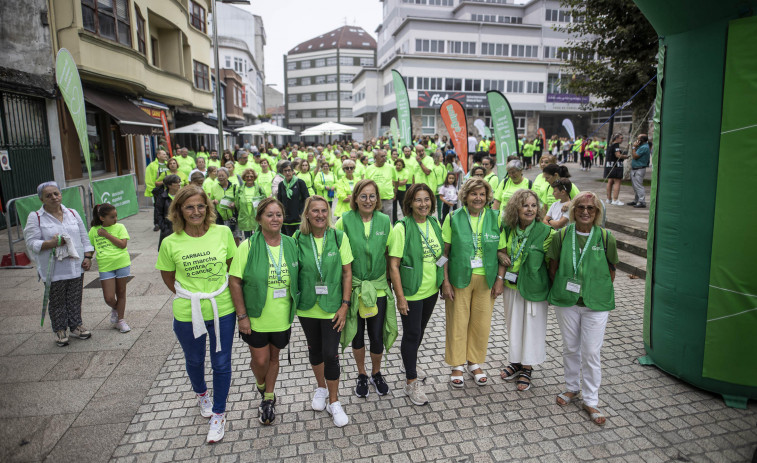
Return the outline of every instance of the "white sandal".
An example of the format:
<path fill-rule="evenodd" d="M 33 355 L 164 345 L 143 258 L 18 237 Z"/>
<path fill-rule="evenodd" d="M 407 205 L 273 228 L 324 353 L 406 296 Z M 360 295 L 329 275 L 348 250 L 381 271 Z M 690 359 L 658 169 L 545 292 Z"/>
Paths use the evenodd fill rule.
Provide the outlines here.
<path fill-rule="evenodd" d="M 478 374 L 472 373 L 476 370 L 482 368 L 477 364 L 468 364 L 468 370 L 470 374 L 474 379 L 475 383 L 479 386 L 483 386 L 488 384 L 488 379 L 487 374 L 483 372 Z"/>
<path fill-rule="evenodd" d="M 450 381 L 452 386 L 456 388 L 464 388 L 464 374 L 462 375 L 450 375 Z M 465 372 L 465 367 L 461 365 L 452 368 L 452 372 L 457 371 Z"/>

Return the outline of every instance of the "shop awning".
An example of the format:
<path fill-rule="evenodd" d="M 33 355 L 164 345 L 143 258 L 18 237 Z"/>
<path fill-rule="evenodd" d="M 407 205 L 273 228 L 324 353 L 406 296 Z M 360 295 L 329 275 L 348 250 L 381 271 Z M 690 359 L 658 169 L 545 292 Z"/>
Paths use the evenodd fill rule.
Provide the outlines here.
<path fill-rule="evenodd" d="M 151 134 L 153 128 L 161 128 L 160 124 L 124 97 L 112 95 L 88 88 L 84 88 L 84 97 L 87 102 L 99 108 L 107 113 L 115 119 L 120 126 L 122 134 L 132 134 L 147 135 Z"/>

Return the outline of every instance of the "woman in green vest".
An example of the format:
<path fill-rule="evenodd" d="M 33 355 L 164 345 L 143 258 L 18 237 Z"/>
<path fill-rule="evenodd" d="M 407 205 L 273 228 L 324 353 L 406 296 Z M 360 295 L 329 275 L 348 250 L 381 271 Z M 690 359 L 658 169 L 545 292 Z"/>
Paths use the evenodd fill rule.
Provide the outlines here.
<path fill-rule="evenodd" d="M 244 183 L 241 188 L 237 189 L 235 203 L 238 213 L 237 224 L 238 240 L 249 238 L 257 228 L 257 223 L 255 219 L 258 203 L 266 196 L 260 185 L 256 182 L 257 178 L 257 174 L 253 168 L 247 168 L 242 174 L 242 179 Z"/>
<path fill-rule="evenodd" d="M 250 366 L 255 378 L 257 390 L 262 399 L 259 408 L 259 421 L 266 426 L 274 423 L 276 398 L 274 390 L 279 371 L 279 352 L 289 344 L 292 323 L 299 298 L 299 268 L 297 244 L 294 239 L 281 233 L 284 217 L 284 207 L 277 199 L 269 197 L 261 201 L 255 215 L 260 230 L 241 243 L 237 250 L 229 270 L 229 286 L 236 312 L 240 336 L 249 346 L 251 357 Z"/>
<path fill-rule="evenodd" d="M 339 342 L 351 303 L 350 299 L 352 276 L 351 264 L 353 259 L 349 239 L 342 232 L 331 227 L 331 212 L 327 200 L 321 196 L 310 196 L 305 202 L 300 229 L 293 236 L 298 245 L 299 265 L 299 286 L 302 290 L 297 310 L 298 318 L 306 337 L 310 363 L 316 379 L 317 385 L 311 404 L 313 410 L 320 411 L 326 410 L 332 417 L 334 424 L 338 427 L 346 426 L 349 420 L 338 399 L 338 392 L 340 372 L 339 357 Z"/>
<path fill-rule="evenodd" d="M 557 396 L 557 403 L 563 406 L 582 398 L 582 407 L 588 414 L 592 422 L 601 426 L 605 424 L 606 418 L 598 408 L 598 392 L 601 381 L 600 351 L 610 310 L 615 309 L 614 288 L 615 266 L 618 262 L 616 242 L 612 234 L 600 227 L 603 211 L 600 199 L 593 192 L 584 192 L 574 198 L 569 214 L 571 224 L 556 234 L 546 255 L 550 259 L 549 274 L 553 282 L 547 301 L 554 306 L 563 341 L 563 356 L 566 391 Z"/>
<path fill-rule="evenodd" d="M 438 220 L 433 216 L 436 207 L 435 194 L 426 183 L 417 183 L 408 188 L 403 204 L 404 218 L 395 225 L 389 239 L 389 255 L 391 279 L 403 325 L 403 336 L 401 344 L 401 352 L 406 378 L 406 385 L 403 391 L 414 405 L 426 405 L 428 401 L 418 377 L 416 364 L 418 352 L 426 327 L 431 316 L 438 297 L 439 288 L 443 280 L 442 233 Z"/>
<path fill-rule="evenodd" d="M 442 229 L 445 250 L 444 254 L 448 259 L 444 264 L 444 281 L 442 285 L 442 296 L 445 300 L 446 322 L 445 361 L 453 367 L 450 379 L 452 386 L 458 388 L 464 387 L 465 363 L 469 372 L 479 387 L 488 384 L 488 378 L 479 364 L 485 362 L 489 337 L 494 300 L 503 293 L 504 266 L 498 263 L 497 254 L 500 243 L 500 226 L 499 213 L 486 207 L 492 196 L 491 186 L 484 179 L 475 177 L 466 181 L 459 194 L 464 207 L 447 216 Z"/>
<path fill-rule="evenodd" d="M 334 215 L 337 219 L 345 212 L 349 210 L 349 206 L 354 188 L 358 180 L 355 176 L 356 163 L 352 160 L 348 159 L 342 162 L 342 169 L 344 173 L 344 177 L 338 179 L 336 183 L 336 190 L 337 204 L 335 208 Z"/>
<path fill-rule="evenodd" d="M 530 389 L 533 367 L 544 362 L 546 358 L 546 336 L 548 305 L 546 301 L 549 289 L 546 255 L 552 239 L 552 228 L 542 222 L 542 212 L 537 194 L 531 190 L 519 190 L 514 193 L 504 211 L 504 229 L 501 242 L 506 250 L 500 258 L 506 264 L 504 300 L 505 320 L 509 343 L 509 365 L 502 370 L 501 377 L 507 381 L 515 380 L 518 392 Z"/>
<path fill-rule="evenodd" d="M 363 179 L 356 184 L 353 197 L 350 204 L 351 210 L 344 213 L 334 227 L 338 230 L 343 230 L 349 239 L 353 256 L 351 294 L 352 307 L 348 315 L 343 337 L 343 348 L 351 341 L 352 349 L 358 371 L 358 375 L 355 393 L 358 397 L 367 397 L 369 393 L 369 383 L 374 386 L 376 393 L 380 396 L 386 395 L 390 390 L 381 372 L 381 366 L 384 348 L 389 349 L 397 338 L 397 324 L 394 297 L 388 283 L 387 260 L 387 244 L 391 229 L 391 219 L 381 212 L 382 207 L 378 185 L 372 179 Z M 367 374 L 365 367 L 365 335 L 366 327 L 370 344 L 370 353 L 372 368 L 370 378 Z"/>
<path fill-rule="evenodd" d="M 511 160 L 506 165 L 506 170 L 508 175 L 507 179 L 499 183 L 498 189 L 495 193 L 492 205 L 492 209 L 497 210 L 503 210 L 512 195 L 519 189 L 531 189 L 532 185 L 531 181 L 523 176 L 523 163 L 518 160 Z"/>
<path fill-rule="evenodd" d="M 228 226 L 234 232 L 236 229 L 236 215 L 237 211 L 235 202 L 238 189 L 237 185 L 231 183 L 229 179 L 229 172 L 227 168 L 219 168 L 217 175 L 217 183 L 213 188 L 211 196 L 216 209 L 217 215 L 216 223 Z"/>

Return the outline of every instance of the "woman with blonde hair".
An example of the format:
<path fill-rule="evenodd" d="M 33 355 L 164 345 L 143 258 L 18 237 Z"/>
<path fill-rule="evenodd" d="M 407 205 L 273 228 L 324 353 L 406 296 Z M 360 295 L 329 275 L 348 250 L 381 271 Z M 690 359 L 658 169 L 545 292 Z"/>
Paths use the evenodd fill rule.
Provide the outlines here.
<path fill-rule="evenodd" d="M 358 180 L 355 176 L 356 164 L 352 159 L 347 159 L 342 162 L 342 171 L 344 172 L 344 176 L 338 179 L 336 183 L 336 190 L 337 204 L 334 211 L 334 216 L 338 218 L 339 217 L 350 209 L 350 203 L 353 191 Z"/>
<path fill-rule="evenodd" d="M 499 213 L 486 207 L 492 197 L 492 188 L 485 179 L 474 177 L 466 181 L 460 192 L 461 203 L 464 207 L 447 216 L 442 228 L 442 235 L 444 243 L 444 256 L 448 259 L 444 264 L 444 281 L 442 285 L 442 296 L 445 300 L 446 320 L 446 346 L 445 361 L 453 367 L 450 380 L 453 387 L 464 388 L 465 363 L 469 372 L 479 387 L 488 384 L 488 378 L 479 364 L 484 362 L 486 357 L 494 301 L 503 291 L 504 266 L 498 262 L 497 252 L 500 247 L 500 224 Z"/>
<path fill-rule="evenodd" d="M 516 380 L 517 391 L 527 391 L 531 386 L 533 367 L 545 361 L 546 357 L 546 334 L 548 305 L 546 300 L 549 290 L 549 282 L 546 261 L 546 254 L 552 240 L 552 228 L 542 222 L 542 211 L 535 191 L 522 189 L 515 192 L 505 208 L 504 215 L 504 231 L 502 235 L 502 242 L 505 252 L 499 257 L 506 265 L 504 298 L 505 318 L 509 344 L 509 365 L 502 370 L 501 377 L 507 381 Z"/>
<path fill-rule="evenodd" d="M 563 360 L 565 373 L 566 391 L 558 395 L 557 403 L 562 406 L 582 398 L 582 409 L 587 412 L 592 422 L 600 426 L 605 424 L 606 418 L 598 408 L 598 392 L 601 381 L 601 362 L 600 351 L 609 314 L 615 307 L 613 281 L 618 260 L 616 242 L 612 234 L 601 227 L 603 211 L 600 199 L 593 192 L 583 192 L 573 199 L 569 214 L 571 224 L 558 232 L 552 242 L 547 255 L 551 260 L 549 264 L 549 275 L 553 282 L 547 301 L 554 306 L 563 341 Z"/>
<path fill-rule="evenodd" d="M 316 412 L 326 410 L 332 417 L 334 424 L 338 427 L 345 426 L 349 420 L 338 399 L 338 392 L 340 372 L 339 355 L 339 342 L 351 304 L 352 278 L 351 264 L 353 260 L 349 239 L 342 231 L 333 228 L 330 221 L 331 213 L 328 201 L 321 196 L 309 196 L 305 202 L 299 231 L 294 234 L 299 256 L 299 286 L 302 290 L 297 309 L 297 315 L 307 340 L 309 359 L 317 384 L 311 405 Z"/>

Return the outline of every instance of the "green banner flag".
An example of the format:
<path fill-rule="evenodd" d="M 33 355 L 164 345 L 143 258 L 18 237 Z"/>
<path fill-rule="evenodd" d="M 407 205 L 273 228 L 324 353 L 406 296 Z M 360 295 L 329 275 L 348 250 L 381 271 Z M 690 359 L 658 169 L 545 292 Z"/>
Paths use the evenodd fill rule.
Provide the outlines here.
<path fill-rule="evenodd" d="M 25 228 L 29 214 L 42 208 L 42 203 L 37 195 L 32 195 L 18 198 L 13 202 L 17 212 L 21 228 Z M 85 214 L 81 194 L 81 189 L 77 186 L 61 189 L 62 200 L 61 203 L 66 207 L 77 211 L 84 222 L 88 222 Z"/>
<path fill-rule="evenodd" d="M 109 203 L 116 207 L 117 213 L 119 219 L 135 215 L 139 212 L 139 207 L 134 182 L 134 174 L 127 175 L 100 180 L 92 182 L 93 199 L 95 204 L 100 204 Z"/>
<path fill-rule="evenodd" d="M 393 142 L 392 146 L 396 148 L 397 147 L 399 146 L 399 130 L 397 120 L 396 118 L 392 117 L 390 123 L 390 130 L 393 141 Z"/>
<path fill-rule="evenodd" d="M 397 115 L 400 134 L 400 139 L 402 144 L 398 145 L 398 149 L 405 146 L 412 146 L 412 129 L 409 97 L 404 79 L 398 71 L 392 69 L 392 74 L 397 110 Z"/>
<path fill-rule="evenodd" d="M 517 136 L 514 123 L 514 118 L 511 106 L 504 95 L 498 91 L 493 90 L 487 92 L 487 98 L 490 109 L 495 134 L 497 166 L 501 166 L 497 171 L 498 177 L 501 181 L 507 174 L 504 167 L 508 156 L 514 155 L 518 155 L 517 142 Z"/>
<path fill-rule="evenodd" d="M 75 62 L 69 51 L 62 47 L 57 54 L 56 63 L 56 81 L 69 111 L 78 135 L 86 166 L 88 177 L 91 183 L 91 165 L 88 136 L 87 131 L 85 106 L 82 86 L 78 70 Z"/>

